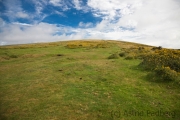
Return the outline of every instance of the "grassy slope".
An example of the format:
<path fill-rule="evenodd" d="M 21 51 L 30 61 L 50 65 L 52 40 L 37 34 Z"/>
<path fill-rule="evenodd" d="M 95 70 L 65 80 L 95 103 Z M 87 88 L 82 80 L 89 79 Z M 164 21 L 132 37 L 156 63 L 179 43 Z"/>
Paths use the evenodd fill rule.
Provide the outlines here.
<path fill-rule="evenodd" d="M 164 120 L 168 119 L 177 120 L 180 118 L 180 94 L 179 89 L 170 83 L 161 83 L 151 82 L 150 78 L 145 76 L 149 73 L 140 69 L 137 65 L 142 61 L 138 60 L 124 60 L 124 58 L 114 59 L 106 59 L 113 53 L 120 52 L 122 47 L 138 46 L 138 44 L 112 41 L 104 42 L 110 47 L 104 48 L 83 48 L 69 49 L 65 47 L 69 42 L 62 42 L 42 44 L 26 45 L 1 47 L 0 50 L 0 106 L 0 119 L 12 119 L 23 120 L 27 119 L 40 120 L 58 119 L 67 120 L 75 119 L 102 120 L 118 119 L 125 120 L 140 120 L 138 119 L 150 120 L 155 119 L 160 120 Z M 164 112 L 159 115 L 158 111 Z M 169 112 L 169 114 L 162 114 L 165 112 Z M 57 54 L 63 54 L 58 57 Z M 104 41 L 96 41 L 100 43 Z M 129 111 L 129 115 L 125 113 Z M 154 111 L 157 114 L 153 114 Z"/>

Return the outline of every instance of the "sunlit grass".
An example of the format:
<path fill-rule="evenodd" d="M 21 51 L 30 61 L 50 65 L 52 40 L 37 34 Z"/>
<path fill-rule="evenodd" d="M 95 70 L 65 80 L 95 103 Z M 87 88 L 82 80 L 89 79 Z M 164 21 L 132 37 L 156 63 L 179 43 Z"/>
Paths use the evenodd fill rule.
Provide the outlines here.
<path fill-rule="evenodd" d="M 111 55 L 123 52 L 124 50 L 132 47 L 137 48 L 142 45 L 131 43 L 112 41 L 83 41 L 85 42 L 77 41 L 70 41 L 68 42 L 47 43 L 39 44 L 25 45 L 1 47 L 0 50 L 0 97 L 1 95 L 0 104 L 0 119 L 7 119 L 24 120 L 29 119 L 38 120 L 42 119 L 43 120 L 70 120 L 74 119 L 103 120 L 117 119 L 126 120 L 134 120 L 145 119 L 150 120 L 154 119 L 161 120 L 177 119 L 180 118 L 179 111 L 180 113 L 180 104 L 179 100 L 180 98 L 179 87 L 170 82 L 171 83 L 159 82 L 161 83 L 153 82 L 153 76 L 148 77 L 150 71 L 144 71 L 141 67 L 137 66 L 143 61 L 139 59 L 124 60 L 125 56 L 117 59 L 107 59 Z M 151 113 L 159 110 L 163 112 L 168 112 L 173 114 L 154 115 L 146 113 L 149 111 Z M 70 49 L 66 46 L 70 44 L 77 44 L 77 47 Z M 144 114 L 130 114 L 129 112 L 139 112 Z M 145 49 L 150 50 L 151 46 L 143 46 Z M 97 47 L 100 43 L 107 47 Z M 80 43 L 82 46 L 78 47 Z M 126 114 L 127 110 L 129 114 Z"/>

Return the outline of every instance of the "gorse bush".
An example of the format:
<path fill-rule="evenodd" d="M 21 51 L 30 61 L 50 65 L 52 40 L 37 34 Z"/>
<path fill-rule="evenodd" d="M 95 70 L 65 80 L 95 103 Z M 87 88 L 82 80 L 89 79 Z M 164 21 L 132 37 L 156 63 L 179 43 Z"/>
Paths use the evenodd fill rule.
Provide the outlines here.
<path fill-rule="evenodd" d="M 105 48 L 109 47 L 109 43 L 108 45 L 107 42 L 103 41 L 96 42 L 90 41 L 73 41 L 69 42 L 66 46 L 66 48 L 74 49 L 79 48 Z"/>
<path fill-rule="evenodd" d="M 149 54 L 143 56 L 143 60 L 141 64 L 142 65 L 148 69 L 151 69 L 152 70 L 158 67 L 166 66 L 164 67 L 170 67 L 170 69 L 177 71 L 175 72 L 180 72 L 180 52 L 175 50 L 164 49 L 162 50 L 157 50 L 153 53 Z"/>
<path fill-rule="evenodd" d="M 155 69 L 156 74 L 160 77 L 165 81 L 172 81 L 177 79 L 178 77 L 178 73 L 175 71 L 171 69 L 169 68 L 171 67 L 165 67 L 163 66 Z"/>
<path fill-rule="evenodd" d="M 139 65 L 147 70 L 150 70 L 155 73 L 157 77 L 161 78 L 166 81 L 178 80 L 180 84 L 180 52 L 179 50 L 167 49 L 162 48 L 161 46 L 157 47 L 141 47 L 141 46 L 137 48 L 136 47 L 132 47 L 125 49 L 123 49 L 124 52 L 119 53 L 119 56 L 124 57 L 125 57 L 126 60 L 137 59 L 142 59 L 142 61 Z"/>
<path fill-rule="evenodd" d="M 129 47 L 131 48 L 123 49 L 123 52 L 119 53 L 120 58 L 121 57 L 126 57 L 124 58 L 128 60 L 133 59 L 143 59 L 141 58 L 145 56 L 143 55 L 145 55 L 152 52 L 149 48 L 141 47 Z"/>
<path fill-rule="evenodd" d="M 152 53 L 147 54 L 143 56 L 143 61 L 139 64 L 142 66 L 147 69 L 151 70 L 155 72 L 157 76 L 161 77 L 163 80 L 170 81 L 174 80 L 179 79 L 179 76 L 178 72 L 180 72 L 180 52 L 176 50 L 164 49 L 159 49 L 161 50 L 156 50 Z"/>

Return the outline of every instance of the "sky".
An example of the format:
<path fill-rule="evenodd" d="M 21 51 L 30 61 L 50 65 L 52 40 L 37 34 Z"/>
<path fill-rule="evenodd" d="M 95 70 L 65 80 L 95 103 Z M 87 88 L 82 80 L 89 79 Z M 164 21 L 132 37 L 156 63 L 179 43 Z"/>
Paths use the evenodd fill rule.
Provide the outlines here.
<path fill-rule="evenodd" d="M 117 40 L 133 42 L 156 46 L 161 46 L 167 48 L 171 48 L 180 49 L 180 0 L 0 0 L 0 45 L 23 44 L 29 43 L 48 42 L 60 41 L 69 40 L 92 39 L 109 40 Z"/>

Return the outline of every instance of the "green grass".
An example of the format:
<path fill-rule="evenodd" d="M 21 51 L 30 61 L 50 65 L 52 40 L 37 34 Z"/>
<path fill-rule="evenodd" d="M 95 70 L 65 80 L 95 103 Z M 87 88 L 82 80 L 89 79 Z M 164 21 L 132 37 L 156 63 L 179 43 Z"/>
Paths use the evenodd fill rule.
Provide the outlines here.
<path fill-rule="evenodd" d="M 89 47 L 85 41 L 84 43 L 87 47 L 81 47 L 70 49 L 66 47 L 70 42 L 62 42 L 42 44 L 11 46 L 0 47 L 0 119 L 5 120 L 27 120 L 91 120 L 141 120 L 139 119 L 148 120 L 178 120 L 180 117 L 180 97 L 179 86 L 178 86 L 171 82 L 153 82 L 153 76 L 146 76 L 150 74 L 138 66 L 141 61 L 137 59 L 127 60 L 121 57 L 117 59 L 107 59 L 111 55 L 119 52 L 126 47 L 138 46 L 140 44 L 112 41 L 107 41 L 108 47 Z M 102 42 L 101 41 L 97 41 L 98 45 Z M 90 44 L 96 44 L 96 40 L 95 42 Z M 166 114 L 162 113 L 169 112 Z"/>

